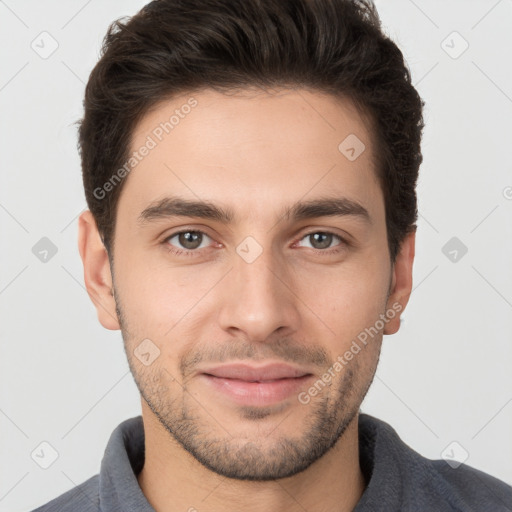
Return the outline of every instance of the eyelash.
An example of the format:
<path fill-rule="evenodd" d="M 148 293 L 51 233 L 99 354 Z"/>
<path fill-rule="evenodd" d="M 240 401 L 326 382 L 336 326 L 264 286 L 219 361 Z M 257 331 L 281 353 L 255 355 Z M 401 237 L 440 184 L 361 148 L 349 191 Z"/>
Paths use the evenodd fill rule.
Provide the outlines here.
<path fill-rule="evenodd" d="M 176 256 L 180 256 L 195 257 L 200 250 L 198 249 L 192 250 L 178 249 L 169 244 L 168 241 L 172 238 L 183 233 L 199 233 L 208 237 L 208 234 L 198 229 L 185 229 L 180 231 L 173 233 L 164 239 L 162 243 L 165 245 L 168 251 Z M 341 244 L 330 249 L 312 249 L 315 251 L 324 255 L 330 255 L 339 253 L 346 247 L 350 245 L 346 240 L 339 235 L 330 231 L 316 230 L 305 234 L 299 241 L 313 234 L 320 233 L 330 235 L 332 235 L 340 240 Z"/>

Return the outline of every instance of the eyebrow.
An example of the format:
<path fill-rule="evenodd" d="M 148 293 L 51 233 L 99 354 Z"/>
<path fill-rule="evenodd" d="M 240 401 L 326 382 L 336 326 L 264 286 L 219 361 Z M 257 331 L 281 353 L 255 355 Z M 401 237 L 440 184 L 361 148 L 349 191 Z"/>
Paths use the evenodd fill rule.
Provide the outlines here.
<path fill-rule="evenodd" d="M 144 225 L 153 221 L 175 217 L 192 217 L 217 221 L 227 225 L 233 223 L 236 217 L 233 209 L 218 206 L 208 201 L 192 200 L 176 197 L 166 197 L 148 205 L 140 214 L 138 218 L 138 224 Z M 367 209 L 359 203 L 343 196 L 338 198 L 326 197 L 307 201 L 297 202 L 283 210 L 280 216 L 288 221 L 297 221 L 327 216 L 349 216 L 361 219 L 367 224 L 371 224 L 371 217 Z"/>

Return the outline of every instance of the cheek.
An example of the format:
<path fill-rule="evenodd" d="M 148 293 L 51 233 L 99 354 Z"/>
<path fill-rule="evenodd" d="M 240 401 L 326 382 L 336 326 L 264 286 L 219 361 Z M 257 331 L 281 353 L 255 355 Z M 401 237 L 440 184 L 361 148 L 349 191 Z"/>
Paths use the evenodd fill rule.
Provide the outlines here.
<path fill-rule="evenodd" d="M 116 294 L 118 298 L 131 333 L 135 332 L 139 335 L 149 336 L 156 333 L 155 327 L 159 322 L 168 324 L 173 320 L 168 317 L 169 311 L 173 311 L 172 303 L 173 293 L 176 293 L 172 284 L 163 279 L 161 272 L 147 263 L 142 264 L 134 258 L 127 258 L 121 261 L 116 261 L 115 272 Z"/>
<path fill-rule="evenodd" d="M 220 267 L 195 266 L 172 268 L 157 259 L 153 260 L 138 258 L 133 253 L 130 257 L 116 265 L 116 290 L 131 335 L 163 341 L 172 337 L 196 317 L 205 315 L 205 307 L 211 303 L 204 298 L 210 293 L 214 292 L 213 288 L 225 271 Z"/>
<path fill-rule="evenodd" d="M 320 316 L 325 315 L 335 323 L 339 325 L 347 325 L 364 326 L 380 314 L 385 305 L 389 281 L 388 270 L 382 268 L 382 264 L 377 265 L 368 258 L 363 265 L 360 261 L 313 274 L 303 273 L 301 289 L 304 300 Z"/>

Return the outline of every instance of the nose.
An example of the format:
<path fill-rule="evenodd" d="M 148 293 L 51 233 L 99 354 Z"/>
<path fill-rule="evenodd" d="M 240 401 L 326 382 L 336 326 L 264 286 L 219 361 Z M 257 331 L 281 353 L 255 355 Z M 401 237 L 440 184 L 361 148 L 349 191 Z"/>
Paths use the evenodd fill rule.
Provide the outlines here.
<path fill-rule="evenodd" d="M 248 341 L 259 342 L 265 342 L 278 330 L 280 336 L 288 335 L 298 330 L 300 326 L 300 317 L 299 310 L 300 300 L 294 292 L 294 286 L 292 274 L 286 270 L 284 262 L 273 256 L 272 251 L 265 249 L 258 258 L 250 263 L 235 254 L 232 269 L 225 278 L 225 285 L 218 317 L 221 329 L 240 337 L 240 331 Z"/>

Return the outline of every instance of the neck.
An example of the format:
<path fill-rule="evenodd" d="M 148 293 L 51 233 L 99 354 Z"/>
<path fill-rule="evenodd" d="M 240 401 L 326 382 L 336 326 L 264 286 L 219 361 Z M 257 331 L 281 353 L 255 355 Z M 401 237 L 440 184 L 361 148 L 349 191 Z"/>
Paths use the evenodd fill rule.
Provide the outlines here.
<path fill-rule="evenodd" d="M 157 512 L 191 511 L 232 512 L 242 510 L 249 512 L 322 512 L 327 511 L 348 512 L 353 510 L 365 489 L 365 481 L 359 465 L 358 418 L 357 414 L 333 448 L 305 470 L 291 477 L 268 481 L 255 481 L 239 480 L 223 477 L 203 466 L 177 443 L 161 424 L 143 400 L 142 405 L 145 434 L 145 464 L 137 478 L 142 491 L 149 502 Z"/>

